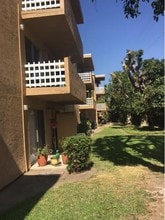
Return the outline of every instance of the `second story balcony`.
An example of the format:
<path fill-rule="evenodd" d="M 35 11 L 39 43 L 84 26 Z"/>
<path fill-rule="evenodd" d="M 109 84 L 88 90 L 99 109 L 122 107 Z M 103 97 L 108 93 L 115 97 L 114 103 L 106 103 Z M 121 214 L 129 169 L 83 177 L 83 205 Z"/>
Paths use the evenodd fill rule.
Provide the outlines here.
<path fill-rule="evenodd" d="M 26 11 L 39 10 L 53 8 L 60 8 L 60 0 L 22 0 L 22 11 Z"/>
<path fill-rule="evenodd" d="M 79 75 L 86 86 L 87 89 L 94 89 L 94 81 L 92 72 L 87 72 L 83 73 L 79 73 Z"/>
<path fill-rule="evenodd" d="M 86 98 L 86 103 L 82 105 L 79 105 L 79 109 L 81 110 L 90 109 L 96 109 L 96 102 L 93 97 L 89 98 Z"/>
<path fill-rule="evenodd" d="M 107 107 L 106 103 L 97 103 L 96 106 L 97 111 L 107 111 Z"/>
<path fill-rule="evenodd" d="M 97 87 L 95 88 L 96 90 L 96 95 L 104 95 L 105 93 L 105 88 L 103 87 Z"/>
<path fill-rule="evenodd" d="M 64 58 L 64 61 L 51 61 L 47 62 L 27 63 L 25 66 L 25 70 L 26 92 L 26 96 L 30 97 L 34 97 L 42 100 L 68 104 L 81 104 L 86 102 L 86 91 L 85 86 L 81 79 L 76 71 L 76 67 L 75 64 L 72 64 L 69 58 Z"/>
<path fill-rule="evenodd" d="M 58 54 L 58 57 L 67 57 L 72 56 L 72 61 L 77 62 L 82 61 L 83 57 L 83 51 L 81 38 L 79 32 L 77 25 L 79 23 L 83 23 L 81 8 L 79 0 L 75 0 L 71 3 L 67 0 L 22 0 L 22 10 L 21 14 L 25 32 L 33 35 L 33 38 L 37 39 L 44 44 L 47 48 L 51 48 L 52 54 Z"/>

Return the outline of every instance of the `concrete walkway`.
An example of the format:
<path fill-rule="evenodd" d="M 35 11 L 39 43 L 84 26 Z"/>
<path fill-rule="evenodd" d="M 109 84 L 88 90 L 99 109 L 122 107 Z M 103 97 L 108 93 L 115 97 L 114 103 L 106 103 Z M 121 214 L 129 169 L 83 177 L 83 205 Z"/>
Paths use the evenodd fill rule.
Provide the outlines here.
<path fill-rule="evenodd" d="M 90 171 L 83 172 L 78 174 L 68 174 L 67 170 L 66 169 L 66 165 L 65 165 L 61 163 L 61 164 L 57 166 L 53 166 L 49 164 L 43 167 L 38 167 L 38 165 L 36 162 L 31 168 L 28 172 L 24 174 L 12 183 L 5 188 L 0 191 L 0 212 L 2 212 L 13 206 L 38 193 L 42 193 L 43 194 L 52 187 L 56 187 L 66 182 L 81 181 L 88 178 L 93 175 L 97 172 L 93 167 Z M 104 126 L 100 126 L 102 127 L 99 127 L 93 131 L 92 135 L 101 131 Z"/>
<path fill-rule="evenodd" d="M 66 165 L 61 165 L 57 166 L 47 165 L 44 167 L 39 167 L 36 163 L 30 170 L 5 188 L 0 191 L 0 212 L 5 210 L 13 206 L 18 203 L 22 202 L 24 200 L 37 194 L 38 193 L 42 193 L 44 194 L 49 188 L 54 187 L 58 185 L 60 181 L 62 176 L 66 173 L 67 175 Z"/>

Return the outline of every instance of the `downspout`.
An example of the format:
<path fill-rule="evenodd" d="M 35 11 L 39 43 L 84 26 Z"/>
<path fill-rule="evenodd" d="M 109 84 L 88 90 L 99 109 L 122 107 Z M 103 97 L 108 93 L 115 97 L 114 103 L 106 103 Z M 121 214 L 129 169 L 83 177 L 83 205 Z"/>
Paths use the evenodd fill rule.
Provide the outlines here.
<path fill-rule="evenodd" d="M 25 134 L 26 133 L 25 130 L 25 121 L 24 104 L 24 84 L 23 73 L 22 64 L 21 47 L 21 40 L 20 31 L 22 31 L 23 26 L 20 22 L 20 12 L 21 8 L 20 8 L 19 4 L 17 4 L 18 24 L 18 35 L 19 49 L 18 47 L 19 51 L 19 63 L 20 71 L 21 87 L 21 100 L 22 106 L 21 110 L 22 118 L 22 124 L 23 140 L 23 146 L 24 158 L 25 168 L 25 172 L 29 171 L 28 170 L 28 160 L 26 151 L 26 147 Z"/>

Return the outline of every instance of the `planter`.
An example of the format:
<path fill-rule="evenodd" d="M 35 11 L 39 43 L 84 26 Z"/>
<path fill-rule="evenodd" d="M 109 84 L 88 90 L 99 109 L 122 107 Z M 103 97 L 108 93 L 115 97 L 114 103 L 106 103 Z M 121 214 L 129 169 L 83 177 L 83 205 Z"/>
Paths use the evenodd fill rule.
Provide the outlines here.
<path fill-rule="evenodd" d="M 40 155 L 42 156 L 38 156 L 37 161 L 39 166 L 43 166 L 47 165 L 47 156 L 46 156 Z"/>
<path fill-rule="evenodd" d="M 68 158 L 66 154 L 62 153 L 61 156 L 62 158 L 63 164 L 67 164 L 68 162 Z"/>
<path fill-rule="evenodd" d="M 59 162 L 59 160 L 55 158 L 53 158 L 50 160 L 52 165 L 57 165 Z"/>

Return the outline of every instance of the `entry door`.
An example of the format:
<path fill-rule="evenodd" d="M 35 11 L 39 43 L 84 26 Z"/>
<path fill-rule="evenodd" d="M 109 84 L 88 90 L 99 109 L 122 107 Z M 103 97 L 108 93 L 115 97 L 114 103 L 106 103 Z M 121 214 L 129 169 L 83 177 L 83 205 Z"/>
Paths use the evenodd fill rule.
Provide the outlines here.
<path fill-rule="evenodd" d="M 44 124 L 44 120 L 43 111 L 35 110 L 30 110 L 29 113 L 29 135 L 30 153 L 31 163 L 34 164 L 35 160 L 34 152 L 35 152 L 37 148 L 42 147 L 45 143 L 45 139 Z"/>

